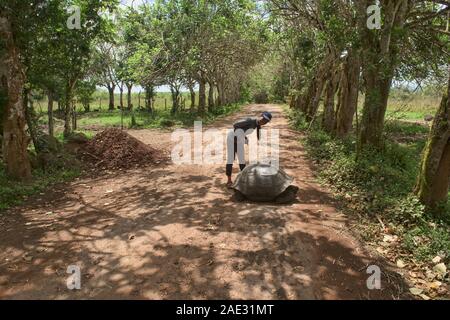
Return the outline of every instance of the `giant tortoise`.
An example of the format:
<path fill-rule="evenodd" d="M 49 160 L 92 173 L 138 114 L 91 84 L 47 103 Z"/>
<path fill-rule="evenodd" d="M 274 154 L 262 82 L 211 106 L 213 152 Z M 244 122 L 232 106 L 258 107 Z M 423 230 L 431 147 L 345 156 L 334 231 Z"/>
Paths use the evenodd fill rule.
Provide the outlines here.
<path fill-rule="evenodd" d="M 267 164 L 262 164 L 258 163 L 247 166 L 237 177 L 235 182 L 232 187 L 235 192 L 235 199 L 238 201 L 243 201 L 246 199 L 258 202 L 275 202 L 279 204 L 283 204 L 292 202 L 296 199 L 299 188 L 296 186 L 292 185 L 293 179 L 280 168 Z"/>

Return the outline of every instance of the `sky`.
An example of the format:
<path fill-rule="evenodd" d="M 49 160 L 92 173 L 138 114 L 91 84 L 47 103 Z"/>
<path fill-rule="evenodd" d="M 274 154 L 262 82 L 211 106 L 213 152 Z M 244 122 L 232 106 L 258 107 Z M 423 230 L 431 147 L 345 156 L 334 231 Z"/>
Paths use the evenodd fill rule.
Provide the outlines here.
<path fill-rule="evenodd" d="M 121 0 L 121 5 L 124 6 L 131 6 L 135 7 L 135 8 L 144 3 L 151 3 L 155 1 L 151 0 Z"/>

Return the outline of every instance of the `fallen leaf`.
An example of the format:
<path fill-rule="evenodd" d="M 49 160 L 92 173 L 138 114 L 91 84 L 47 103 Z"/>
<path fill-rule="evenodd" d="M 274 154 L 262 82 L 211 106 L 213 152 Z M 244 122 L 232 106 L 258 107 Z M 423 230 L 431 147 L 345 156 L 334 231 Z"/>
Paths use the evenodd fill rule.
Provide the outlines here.
<path fill-rule="evenodd" d="M 441 262 L 441 257 L 440 256 L 436 256 L 436 257 L 432 259 L 432 262 L 435 264 L 437 264 Z"/>
<path fill-rule="evenodd" d="M 411 293 L 412 294 L 417 296 L 422 294 L 423 290 L 418 288 L 412 287 L 414 288 L 410 288 L 409 290 Z"/>
<path fill-rule="evenodd" d="M 438 289 L 442 284 L 443 283 L 439 281 L 435 281 L 431 283 L 430 282 L 429 287 L 432 289 Z"/>
<path fill-rule="evenodd" d="M 437 264 L 433 269 L 433 271 L 437 272 L 441 277 L 445 276 L 447 272 L 447 268 L 445 264 L 443 263 L 439 263 L 441 264 Z"/>
<path fill-rule="evenodd" d="M 396 265 L 397 263 L 397 267 L 402 268 L 403 268 L 407 265 L 400 259 L 398 259 Z"/>
<path fill-rule="evenodd" d="M 390 243 L 395 242 L 399 239 L 398 238 L 397 236 L 388 235 L 384 235 L 383 240 L 383 242 L 388 242 Z"/>
<path fill-rule="evenodd" d="M 385 254 L 386 252 L 386 250 L 381 247 L 378 247 L 376 248 L 377 252 L 378 252 L 382 254 Z"/>

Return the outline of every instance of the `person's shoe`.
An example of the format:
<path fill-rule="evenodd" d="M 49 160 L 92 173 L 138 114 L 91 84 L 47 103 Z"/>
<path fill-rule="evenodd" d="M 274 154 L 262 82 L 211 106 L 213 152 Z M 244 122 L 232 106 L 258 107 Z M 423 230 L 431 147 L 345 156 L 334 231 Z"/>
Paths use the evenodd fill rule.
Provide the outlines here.
<path fill-rule="evenodd" d="M 231 182 L 227 182 L 226 186 L 228 189 L 232 189 L 233 183 Z"/>

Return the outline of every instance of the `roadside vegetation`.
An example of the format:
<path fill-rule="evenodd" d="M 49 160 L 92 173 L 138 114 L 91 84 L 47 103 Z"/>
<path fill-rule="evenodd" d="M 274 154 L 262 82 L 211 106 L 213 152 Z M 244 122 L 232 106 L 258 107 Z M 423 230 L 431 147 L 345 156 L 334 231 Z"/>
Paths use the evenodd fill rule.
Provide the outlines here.
<path fill-rule="evenodd" d="M 287 109 L 292 127 L 305 134 L 301 141 L 317 169 L 319 181 L 327 187 L 344 206 L 344 210 L 351 218 L 353 228 L 360 237 L 381 255 L 400 268 L 410 270 L 406 275 L 413 285 L 423 280 L 430 287 L 427 293 L 434 297 L 440 294 L 435 281 L 444 280 L 445 272 L 435 266 L 450 263 L 450 203 L 443 203 L 433 212 L 428 211 L 414 192 L 420 168 L 422 155 L 430 129 L 427 124 L 410 122 L 402 120 L 393 120 L 386 123 L 386 133 L 385 147 L 382 152 L 374 149 L 364 149 L 361 153 L 357 153 L 357 138 L 355 134 L 350 134 L 344 139 L 337 138 L 324 131 L 319 125 L 310 126 L 301 113 Z"/>

